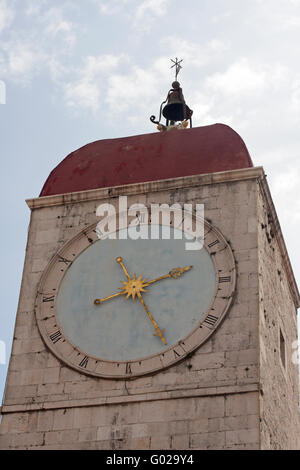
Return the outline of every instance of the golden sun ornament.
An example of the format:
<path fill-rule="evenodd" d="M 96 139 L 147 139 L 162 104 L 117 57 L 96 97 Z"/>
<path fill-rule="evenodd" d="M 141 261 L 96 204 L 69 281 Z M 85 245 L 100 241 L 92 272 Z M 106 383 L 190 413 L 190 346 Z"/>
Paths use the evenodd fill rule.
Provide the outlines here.
<path fill-rule="evenodd" d="M 122 284 L 124 284 L 124 288 L 120 288 L 121 291 L 122 289 L 122 293 L 127 294 L 126 296 L 127 300 L 131 295 L 133 300 L 134 300 L 136 295 L 141 292 L 146 292 L 145 288 L 148 284 L 146 279 L 142 279 L 142 275 L 137 278 L 136 279 L 136 274 L 134 274 L 133 278 L 127 282 L 123 281 L 122 280 Z"/>

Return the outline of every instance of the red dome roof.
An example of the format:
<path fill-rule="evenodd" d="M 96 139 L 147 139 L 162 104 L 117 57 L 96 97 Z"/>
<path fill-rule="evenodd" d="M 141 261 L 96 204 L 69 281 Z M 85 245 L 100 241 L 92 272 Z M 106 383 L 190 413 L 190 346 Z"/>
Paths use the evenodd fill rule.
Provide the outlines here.
<path fill-rule="evenodd" d="M 46 196 L 121 185 L 158 180 L 245 168 L 253 166 L 249 153 L 243 141 L 238 134 L 229 127 L 221 124 L 182 130 L 176 129 L 161 133 L 154 133 L 114 139 L 95 141 L 71 153 L 51 172 L 39 196 Z"/>

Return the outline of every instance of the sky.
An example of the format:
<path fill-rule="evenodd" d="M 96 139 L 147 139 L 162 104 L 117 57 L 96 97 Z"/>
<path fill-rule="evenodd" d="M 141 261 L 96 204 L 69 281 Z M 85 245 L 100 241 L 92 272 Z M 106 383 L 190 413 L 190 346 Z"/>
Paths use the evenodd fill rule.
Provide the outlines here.
<path fill-rule="evenodd" d="M 300 281 L 300 253 L 298 247 L 300 212 L 299 184 L 300 178 L 300 51 L 300 0 L 156 0 L 0 0 L 0 143 L 2 219 L 1 240 L 1 272 L 0 347 L 6 344 L 6 364 L 0 364 L 0 402 L 3 391 L 12 339 L 23 267 L 30 211 L 25 202 L 26 198 L 37 197 L 50 171 L 70 152 L 92 141 L 155 132 L 156 128 L 148 118 L 153 114 L 158 115 L 160 103 L 164 100 L 174 78 L 170 59 L 177 57 L 183 60 L 179 78 L 187 104 L 193 111 L 193 127 L 220 123 L 227 124 L 240 134 L 246 144 L 255 165 L 265 169 L 296 278 Z"/>

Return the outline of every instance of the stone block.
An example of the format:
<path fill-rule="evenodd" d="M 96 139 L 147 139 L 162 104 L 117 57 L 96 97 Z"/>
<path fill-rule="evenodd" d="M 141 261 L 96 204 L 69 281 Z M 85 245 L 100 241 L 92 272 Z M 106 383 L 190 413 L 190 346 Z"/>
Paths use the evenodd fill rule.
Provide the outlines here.
<path fill-rule="evenodd" d="M 249 348 L 250 342 L 249 334 L 240 331 L 236 331 L 229 334 L 220 334 L 213 336 L 213 347 L 215 352 L 220 351 L 224 351 L 243 350 Z"/>
<path fill-rule="evenodd" d="M 59 238 L 60 234 L 60 230 L 51 228 L 52 229 L 46 230 L 42 230 L 38 231 L 36 235 L 35 242 L 37 245 L 40 244 L 45 244 L 53 242 L 56 242 Z"/>
<path fill-rule="evenodd" d="M 196 419 L 189 421 L 188 426 L 188 433 L 191 434 L 199 434 L 203 433 L 208 432 L 209 428 L 209 418 L 199 418 L 197 419 Z M 215 418 L 218 419 L 220 418 Z"/>
<path fill-rule="evenodd" d="M 127 443 L 121 447 L 124 450 L 137 450 L 135 449 L 142 450 L 149 450 L 150 448 L 151 437 L 141 437 L 140 438 L 136 438 L 131 440 Z"/>
<path fill-rule="evenodd" d="M 111 437 L 111 426 L 101 426 L 97 428 L 97 436 L 96 434 L 97 441 L 108 441 Z"/>
<path fill-rule="evenodd" d="M 54 384 L 59 382 L 60 378 L 59 379 L 60 371 L 60 367 L 49 367 L 44 370 L 43 383 L 46 384 Z"/>
<path fill-rule="evenodd" d="M 0 434 L 0 449 L 3 450 L 9 450 L 12 446 L 13 448 L 13 435 L 9 434 L 8 435 L 4 434 Z"/>
<path fill-rule="evenodd" d="M 7 386 L 5 392 L 5 400 L 8 399 L 12 399 L 16 398 L 19 403 L 20 399 L 35 397 L 37 393 L 37 385 L 24 385 L 22 386 Z"/>
<path fill-rule="evenodd" d="M 223 352 L 217 352 L 213 353 L 207 354 L 194 355 L 191 360 L 191 364 L 193 368 L 193 370 L 216 369 L 224 367 L 225 357 L 225 353 Z"/>
<path fill-rule="evenodd" d="M 171 449 L 174 450 L 185 450 L 189 449 L 189 437 L 187 434 L 183 434 L 181 435 L 171 436 Z"/>
<path fill-rule="evenodd" d="M 50 410 L 48 411 L 41 411 L 38 413 L 37 430 L 40 431 L 44 431 L 49 432 L 53 429 L 54 415 L 54 411 Z"/>
<path fill-rule="evenodd" d="M 59 395 L 63 394 L 64 384 L 62 383 L 53 383 L 55 384 L 49 383 L 51 384 L 42 384 L 38 385 L 37 392 L 37 396 L 42 397 L 44 396 Z"/>
<path fill-rule="evenodd" d="M 69 409 L 59 409 L 55 411 L 53 425 L 53 430 L 61 430 L 72 429 L 73 425 L 74 411 L 73 407 Z"/>
<path fill-rule="evenodd" d="M 248 392 L 250 393 L 245 393 L 230 395 L 226 396 L 225 404 L 225 408 L 226 416 L 252 415 L 258 415 L 259 411 L 259 407 L 258 392 Z"/>
<path fill-rule="evenodd" d="M 32 264 L 31 270 L 33 273 L 42 272 L 46 268 L 47 264 L 47 259 L 43 258 L 39 259 L 33 259 Z"/>
<path fill-rule="evenodd" d="M 248 365 L 252 365 L 252 364 L 256 365 L 258 362 L 258 350 L 255 348 L 251 348 L 253 349 L 248 349 L 236 351 L 227 351 L 225 354 L 225 366 L 231 367 L 233 366 Z"/>
<path fill-rule="evenodd" d="M 196 412 L 193 418 L 206 418 L 223 417 L 225 413 L 225 401 L 224 396 L 214 396 L 210 397 L 200 397 L 196 402 Z"/>
<path fill-rule="evenodd" d="M 42 369 L 35 369 L 33 370 L 24 370 L 21 375 L 21 385 L 27 385 L 40 384 L 44 382 L 44 370 Z"/>
<path fill-rule="evenodd" d="M 166 450 L 171 449 L 171 436 L 152 436 L 151 438 L 150 449 L 155 450 Z"/>
<path fill-rule="evenodd" d="M 222 450 L 225 446 L 225 432 L 212 432 L 208 433 L 190 434 L 190 449 L 207 450 Z"/>
<path fill-rule="evenodd" d="M 93 427 L 94 428 L 88 428 L 80 429 L 79 432 L 79 436 L 78 438 L 79 442 L 87 442 L 96 441 L 97 439 L 97 428 Z"/>
<path fill-rule="evenodd" d="M 21 380 L 22 372 L 20 371 L 11 371 L 7 378 L 7 385 L 10 386 L 8 385 L 16 386 L 21 384 Z"/>
<path fill-rule="evenodd" d="M 60 374 L 60 380 L 63 382 L 76 382 L 87 381 L 87 376 L 67 367 L 61 367 Z"/>
<path fill-rule="evenodd" d="M 86 428 L 90 428 L 91 426 L 92 419 L 93 409 L 92 407 L 82 407 L 74 409 L 74 427 L 79 429 Z"/>
<path fill-rule="evenodd" d="M 188 399 L 166 400 L 163 402 L 158 401 L 150 402 L 146 402 L 140 407 L 139 422 L 161 422 L 170 421 L 191 419 L 195 416 L 196 410 L 196 399 Z"/>
<path fill-rule="evenodd" d="M 12 439 L 12 446 L 16 449 L 30 449 L 43 444 L 44 440 L 44 433 L 40 432 L 35 432 L 33 433 L 27 433 L 15 434 Z"/>
<path fill-rule="evenodd" d="M 23 413 L 23 414 L 18 413 L 14 413 L 14 414 L 4 416 L 1 423 L 1 435 L 6 434 L 12 434 L 26 432 L 28 424 L 28 418 L 29 420 L 28 414 Z"/>
<path fill-rule="evenodd" d="M 244 444 L 255 444 L 259 442 L 259 428 L 255 427 L 257 428 L 251 429 L 241 429 L 233 431 L 226 431 L 226 444 L 229 446 Z"/>

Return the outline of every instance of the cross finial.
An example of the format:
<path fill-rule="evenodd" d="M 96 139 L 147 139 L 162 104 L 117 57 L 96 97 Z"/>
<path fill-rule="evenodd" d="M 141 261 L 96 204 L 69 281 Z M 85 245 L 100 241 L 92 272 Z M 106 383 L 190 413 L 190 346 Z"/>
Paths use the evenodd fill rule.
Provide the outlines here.
<path fill-rule="evenodd" d="M 172 61 L 174 65 L 171 66 L 171 68 L 176 67 L 175 70 L 175 79 L 177 82 L 177 77 L 182 67 L 181 65 L 180 65 L 183 60 L 184 59 L 182 59 L 178 61 L 178 59 L 176 56 L 175 61 L 172 59 L 170 60 Z"/>

